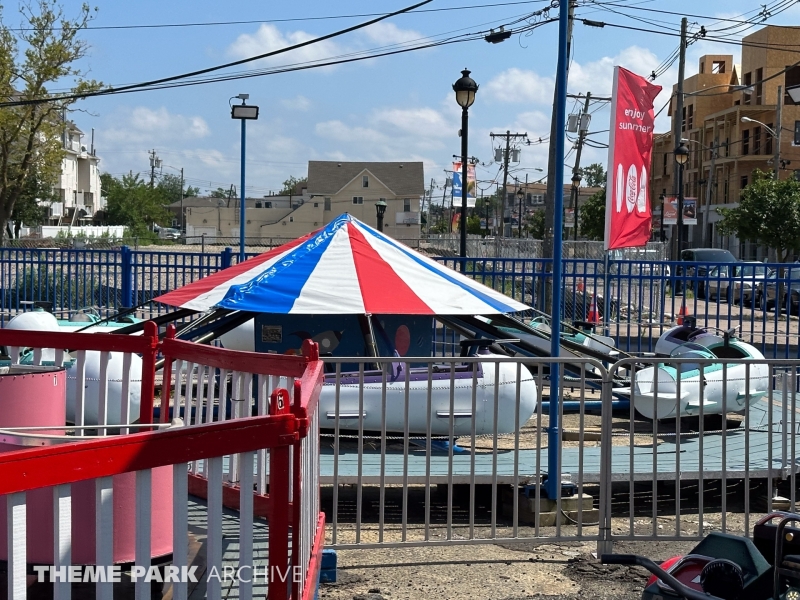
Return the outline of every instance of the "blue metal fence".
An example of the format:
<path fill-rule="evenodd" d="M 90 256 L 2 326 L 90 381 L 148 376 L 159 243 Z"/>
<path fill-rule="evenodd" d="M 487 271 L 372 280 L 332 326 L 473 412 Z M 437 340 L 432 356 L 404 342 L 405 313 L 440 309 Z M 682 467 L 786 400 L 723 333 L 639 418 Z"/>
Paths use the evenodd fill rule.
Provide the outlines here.
<path fill-rule="evenodd" d="M 596 315 L 607 334 L 614 338 L 620 349 L 630 352 L 653 352 L 657 338 L 683 315 L 693 315 L 700 326 L 725 330 L 736 328 L 738 336 L 760 348 L 768 358 L 800 358 L 798 318 L 800 311 L 800 264 L 706 263 L 580 259 L 564 259 L 562 283 L 562 314 L 565 321 L 586 321 Z M 0 248 L 0 303 L 3 321 L 37 302 L 48 302 L 59 315 L 90 307 L 107 317 L 125 308 L 144 305 L 144 316 L 164 313 L 170 308 L 147 301 L 233 264 L 237 261 L 230 247 L 218 253 L 135 250 L 125 247 L 117 250 Z M 551 259 L 479 259 L 439 258 L 442 263 L 532 307 L 529 317 L 547 319 L 552 283 Z"/>

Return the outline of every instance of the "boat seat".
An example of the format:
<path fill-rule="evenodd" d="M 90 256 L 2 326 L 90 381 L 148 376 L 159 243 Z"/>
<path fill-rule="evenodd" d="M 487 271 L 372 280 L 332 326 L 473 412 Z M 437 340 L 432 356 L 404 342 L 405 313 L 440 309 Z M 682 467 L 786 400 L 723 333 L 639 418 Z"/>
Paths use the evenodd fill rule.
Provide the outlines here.
<path fill-rule="evenodd" d="M 95 319 L 90 315 L 86 313 L 76 313 L 70 316 L 70 322 L 85 322 L 90 323 L 95 322 Z"/>

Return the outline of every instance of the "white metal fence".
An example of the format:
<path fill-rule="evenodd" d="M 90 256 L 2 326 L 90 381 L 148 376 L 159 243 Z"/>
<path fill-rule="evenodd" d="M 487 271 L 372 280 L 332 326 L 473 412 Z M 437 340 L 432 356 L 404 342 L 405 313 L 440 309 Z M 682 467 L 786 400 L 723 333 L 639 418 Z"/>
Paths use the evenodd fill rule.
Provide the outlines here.
<path fill-rule="evenodd" d="M 742 510 L 749 530 L 752 511 L 795 507 L 798 369 L 797 361 L 694 358 L 628 358 L 608 367 L 592 359 L 560 358 L 559 443 L 555 453 L 561 485 L 555 498 L 548 498 L 543 486 L 548 475 L 549 375 L 552 359 L 487 355 L 465 358 L 357 359 L 325 359 L 328 371 L 320 402 L 323 503 L 329 507 L 329 539 L 334 549 L 424 545 L 572 541 L 595 541 L 604 552 L 618 539 L 665 540 L 701 538 L 710 528 L 728 530 L 727 513 Z M 643 417 L 629 396 L 647 396 L 648 386 L 655 399 L 686 398 L 691 410 L 650 419 Z M 682 373 L 675 392 L 663 373 Z M 664 369 L 653 388 L 652 368 Z"/>

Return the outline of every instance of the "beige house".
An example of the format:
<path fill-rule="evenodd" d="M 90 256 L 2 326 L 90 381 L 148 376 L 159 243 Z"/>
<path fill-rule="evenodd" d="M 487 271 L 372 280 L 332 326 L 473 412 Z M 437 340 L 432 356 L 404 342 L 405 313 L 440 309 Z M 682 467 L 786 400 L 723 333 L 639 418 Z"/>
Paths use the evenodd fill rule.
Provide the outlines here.
<path fill-rule="evenodd" d="M 272 239 L 294 239 L 322 226 L 343 213 L 349 213 L 373 227 L 377 225 L 376 202 L 383 199 L 387 204 L 384 219 L 384 232 L 397 239 L 412 239 L 420 236 L 420 204 L 424 191 L 423 163 L 419 162 L 406 163 L 309 161 L 308 183 L 298 187 L 293 196 L 267 196 L 263 198 L 247 198 L 245 204 L 245 235 L 249 242 Z M 190 200 L 186 198 L 180 208 L 176 202 L 169 207 L 179 214 L 182 208 L 185 219 L 187 239 L 205 235 L 207 242 L 218 238 L 238 238 L 240 209 L 238 197 L 229 201 L 222 199 L 197 198 Z"/>
<path fill-rule="evenodd" d="M 309 161 L 308 192 L 312 204 L 320 203 L 322 207 L 322 220 L 326 223 L 343 213 L 349 213 L 373 227 L 377 225 L 376 203 L 381 200 L 387 203 L 384 219 L 384 233 L 396 239 L 412 239 L 420 237 L 420 203 L 425 191 L 423 166 L 422 162 L 359 162 Z"/>

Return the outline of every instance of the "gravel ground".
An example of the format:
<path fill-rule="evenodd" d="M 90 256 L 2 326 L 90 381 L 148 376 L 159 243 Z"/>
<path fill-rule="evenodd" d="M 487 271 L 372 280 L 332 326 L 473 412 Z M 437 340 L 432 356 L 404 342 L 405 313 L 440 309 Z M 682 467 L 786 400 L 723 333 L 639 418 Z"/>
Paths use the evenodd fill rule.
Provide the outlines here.
<path fill-rule="evenodd" d="M 338 551 L 338 582 L 321 585 L 319 599 L 340 600 L 415 600 L 421 598 L 435 598 L 443 600 L 458 600 L 468 598 L 492 600 L 513 600 L 555 598 L 574 600 L 590 598 L 601 600 L 639 600 L 649 574 L 637 567 L 604 566 L 595 558 L 596 542 L 547 543 L 523 542 L 510 545 L 496 545 L 417 547 Z M 642 554 L 658 561 L 690 551 L 695 545 L 695 541 L 619 541 L 614 544 L 614 552 Z M 727 518 L 729 532 L 742 534 L 745 529 L 742 514 L 728 513 Z M 706 516 L 707 531 L 720 522 L 720 514 Z M 628 523 L 626 518 L 615 519 L 615 528 L 626 528 Z M 645 533 L 649 525 L 643 521 L 637 525 L 637 533 Z M 686 514 L 683 522 L 689 522 L 692 517 Z M 750 524 L 760 515 L 752 514 Z"/>

